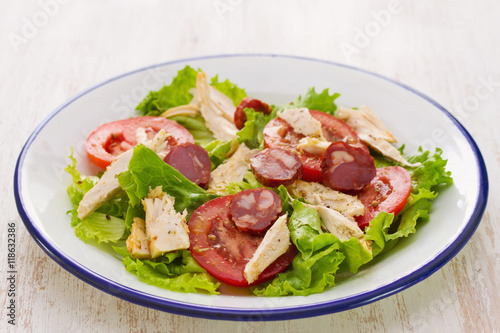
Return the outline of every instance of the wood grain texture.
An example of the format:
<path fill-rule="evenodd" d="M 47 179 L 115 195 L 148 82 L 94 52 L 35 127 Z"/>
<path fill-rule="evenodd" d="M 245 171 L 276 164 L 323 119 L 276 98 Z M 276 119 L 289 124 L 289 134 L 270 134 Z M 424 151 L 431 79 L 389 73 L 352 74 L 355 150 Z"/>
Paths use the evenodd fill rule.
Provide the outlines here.
<path fill-rule="evenodd" d="M 56 1 L 0 1 L 0 102 L 1 150 L 4 156 L 0 159 L 1 259 L 6 257 L 6 222 L 17 222 L 18 314 L 16 327 L 7 326 L 5 310 L 1 312 L 0 331 L 39 332 L 214 332 L 328 332 L 333 330 L 345 332 L 494 332 L 500 327 L 500 206 L 497 198 L 500 194 L 500 135 L 498 129 L 500 122 L 500 42 L 498 38 L 500 2 L 492 0 L 401 1 L 399 11 L 352 56 L 347 57 L 341 48 L 342 43 L 354 44 L 358 29 L 364 29 L 374 21 L 374 14 L 389 8 L 390 1 L 366 0 L 353 2 L 321 0 L 302 1 L 266 0 L 225 1 L 177 0 L 154 1 L 110 0 L 66 1 L 56 7 L 47 22 L 16 48 L 10 40 L 14 34 L 22 35 L 26 20 L 31 21 L 43 10 L 41 4 Z M 138 306 L 102 292 L 79 280 L 50 259 L 33 240 L 19 218 L 12 193 L 12 177 L 17 157 L 26 139 L 38 123 L 59 105 L 79 92 L 116 75 L 148 65 L 182 58 L 227 53 L 269 53 L 299 55 L 351 64 L 393 78 L 419 90 L 436 100 L 461 120 L 482 150 L 489 171 L 490 198 L 486 213 L 477 231 L 459 254 L 431 277 L 402 292 L 369 305 L 340 313 L 293 321 L 240 323 L 200 319 L 166 313 Z M 6 283 L 1 282 L 0 306 L 5 309 L 7 304 Z M 217 11 L 216 5 L 221 2 L 231 5 L 225 12 Z M 495 82 L 484 91 L 484 80 Z M 1 270 L 6 273 L 6 260 L 2 259 Z M 478 97 L 478 89 L 485 93 Z M 478 103 L 471 104 L 475 96 Z"/>

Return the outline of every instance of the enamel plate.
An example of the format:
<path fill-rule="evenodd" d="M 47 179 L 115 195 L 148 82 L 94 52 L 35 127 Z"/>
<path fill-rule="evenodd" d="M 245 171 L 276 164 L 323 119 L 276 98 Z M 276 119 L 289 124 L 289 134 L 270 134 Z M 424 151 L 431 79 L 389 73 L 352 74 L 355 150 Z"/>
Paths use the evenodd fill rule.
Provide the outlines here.
<path fill-rule="evenodd" d="M 443 108 L 431 99 L 402 84 L 373 73 L 347 66 L 319 60 L 276 55 L 224 55 L 175 61 L 134 71 L 109 80 L 82 93 L 58 108 L 41 123 L 27 141 L 18 159 L 14 181 L 16 201 L 19 213 L 31 235 L 47 254 L 64 268 L 86 282 L 103 291 L 134 303 L 173 313 L 214 319 L 235 320 L 280 320 L 314 316 L 341 311 L 368 304 L 398 292 L 428 277 L 456 255 L 471 237 L 480 222 L 487 201 L 488 185 L 485 165 L 477 146 L 463 126 Z M 95 174 L 98 170 L 87 161 L 84 145 L 87 135 L 99 125 L 111 121 L 139 115 L 134 109 L 150 90 L 156 90 L 169 83 L 178 71 L 187 65 L 204 70 L 210 78 L 218 74 L 220 79 L 229 79 L 247 91 L 248 95 L 272 104 L 282 104 L 293 100 L 313 86 L 318 90 L 328 88 L 341 94 L 336 104 L 351 107 L 367 105 L 377 114 L 400 142 L 406 144 L 406 153 L 415 153 L 420 145 L 427 149 L 442 148 L 444 158 L 448 159 L 447 169 L 452 172 L 454 184 L 442 191 L 433 204 L 430 222 L 419 225 L 417 233 L 401 241 L 395 249 L 360 270 L 356 275 L 340 281 L 328 291 L 304 297 L 266 297 L 190 294 L 169 291 L 143 283 L 134 275 L 126 271 L 117 255 L 104 247 L 85 243 L 76 237 L 66 213 L 72 207 L 65 190 L 72 180 L 63 170 L 68 163 L 70 147 L 74 148 L 79 170 L 84 174 Z"/>

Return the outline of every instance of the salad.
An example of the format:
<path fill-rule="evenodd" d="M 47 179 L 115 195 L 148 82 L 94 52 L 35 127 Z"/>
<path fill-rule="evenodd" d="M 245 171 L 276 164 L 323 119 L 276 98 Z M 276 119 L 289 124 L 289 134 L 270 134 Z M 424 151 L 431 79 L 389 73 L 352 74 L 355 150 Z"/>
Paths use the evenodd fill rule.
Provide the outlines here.
<path fill-rule="evenodd" d="M 225 285 L 249 289 L 252 294 L 262 296 L 306 295 L 322 292 L 334 285 L 336 276 L 353 274 L 374 258 L 391 250 L 400 239 L 416 232 L 416 224 L 428 221 L 433 200 L 444 187 L 452 183 L 451 173 L 446 171 L 440 148 L 433 152 L 420 150 L 411 157 L 393 145 L 397 141 L 372 110 L 364 106 L 350 109 L 334 104 L 339 94 L 330 94 L 328 88 L 318 93 L 314 87 L 288 104 L 275 106 L 247 95 L 244 90 L 227 80 L 220 83 L 218 76 L 208 80 L 205 73 L 188 66 L 178 72 L 171 84 L 151 93 L 137 106 L 138 116 L 105 124 L 95 129 L 85 142 L 89 160 L 104 170 L 98 175 L 80 175 L 72 152 L 66 171 L 73 177 L 67 191 L 74 208 L 68 212 L 76 235 L 84 241 L 102 243 L 113 248 L 127 270 L 146 283 L 176 291 L 216 294 L 226 289 Z"/>

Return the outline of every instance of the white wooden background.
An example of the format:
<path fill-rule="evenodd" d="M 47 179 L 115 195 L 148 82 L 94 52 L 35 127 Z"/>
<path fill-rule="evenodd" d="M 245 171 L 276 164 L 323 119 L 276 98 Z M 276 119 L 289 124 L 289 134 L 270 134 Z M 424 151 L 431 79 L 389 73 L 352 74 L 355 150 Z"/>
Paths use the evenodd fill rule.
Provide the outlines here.
<path fill-rule="evenodd" d="M 500 2 L 493 0 L 402 1 L 396 6 L 387 0 L 340 1 L 192 0 L 137 1 L 127 0 L 24 0 L 14 1 L 0 0 L 0 178 L 0 219 L 2 223 L 0 249 L 1 290 L 0 331 L 16 329 L 20 332 L 120 332 L 124 331 L 203 332 L 318 332 L 326 331 L 367 332 L 498 332 L 500 325 L 500 238 L 499 215 L 500 123 Z M 22 147 L 34 127 L 56 107 L 79 92 L 113 76 L 148 65 L 181 58 L 218 54 L 254 52 L 298 55 L 347 63 L 394 78 L 431 96 L 462 120 L 482 150 L 488 167 L 491 187 L 489 205 L 477 232 L 458 255 L 430 278 L 398 294 L 369 305 L 341 313 L 290 321 L 243 323 L 199 319 L 166 313 L 131 304 L 97 290 L 68 273 L 46 255 L 33 241 L 18 216 L 13 197 L 12 181 L 15 162 Z M 6 224 L 13 221 L 17 223 L 18 255 L 18 311 L 16 328 L 7 325 L 6 262 Z M 359 30 L 367 31 L 371 36 L 362 41 Z M 391 15 L 379 16 L 380 24 L 375 18 L 382 11 Z"/>

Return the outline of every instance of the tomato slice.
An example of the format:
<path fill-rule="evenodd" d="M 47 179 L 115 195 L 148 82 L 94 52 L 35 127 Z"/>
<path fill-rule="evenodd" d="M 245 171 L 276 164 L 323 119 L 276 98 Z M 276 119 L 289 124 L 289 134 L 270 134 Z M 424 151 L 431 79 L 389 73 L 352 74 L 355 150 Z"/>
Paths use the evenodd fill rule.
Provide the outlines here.
<path fill-rule="evenodd" d="M 137 144 L 136 137 L 136 132 L 137 128 L 142 127 L 146 129 L 148 139 L 152 139 L 162 128 L 171 135 L 167 140 L 170 146 L 185 143 L 194 143 L 193 136 L 185 128 L 173 121 L 160 117 L 145 116 L 115 121 L 100 126 L 91 133 L 87 139 L 86 144 L 86 151 L 91 162 L 102 168 L 106 168 L 113 160 L 117 156 L 123 152 L 132 148 Z"/>
<path fill-rule="evenodd" d="M 251 258 L 263 239 L 264 235 L 241 232 L 231 220 L 229 216 L 229 207 L 234 195 L 230 195 L 211 200 L 198 208 L 192 215 L 188 224 L 190 234 L 191 252 L 196 261 L 213 276 L 226 284 L 237 287 L 245 287 L 258 284 L 270 279 L 283 270 L 291 263 L 297 251 L 293 243 L 287 252 L 282 255 L 262 272 L 257 281 L 249 285 L 243 274 L 245 266 Z"/>
<path fill-rule="evenodd" d="M 321 162 L 322 156 L 299 151 L 297 147 L 300 140 L 305 136 L 294 131 L 292 127 L 284 120 L 278 117 L 270 121 L 264 128 L 264 141 L 266 148 L 280 148 L 296 153 L 303 164 L 303 170 L 302 179 L 306 181 L 322 182 Z M 322 124 L 322 129 L 324 137 L 330 142 L 343 141 L 350 145 L 361 148 L 369 153 L 367 146 L 361 142 L 355 131 L 348 125 L 339 119 L 331 115 L 321 111 L 309 110 L 310 114 Z"/>
<path fill-rule="evenodd" d="M 407 170 L 398 166 L 392 166 L 377 169 L 376 175 L 373 179 L 360 193 L 358 197 L 365 207 L 365 215 L 356 217 L 359 227 L 363 230 L 369 223 L 379 212 L 384 211 L 390 213 L 398 214 L 403 209 L 406 204 L 411 191 L 411 177 Z"/>

